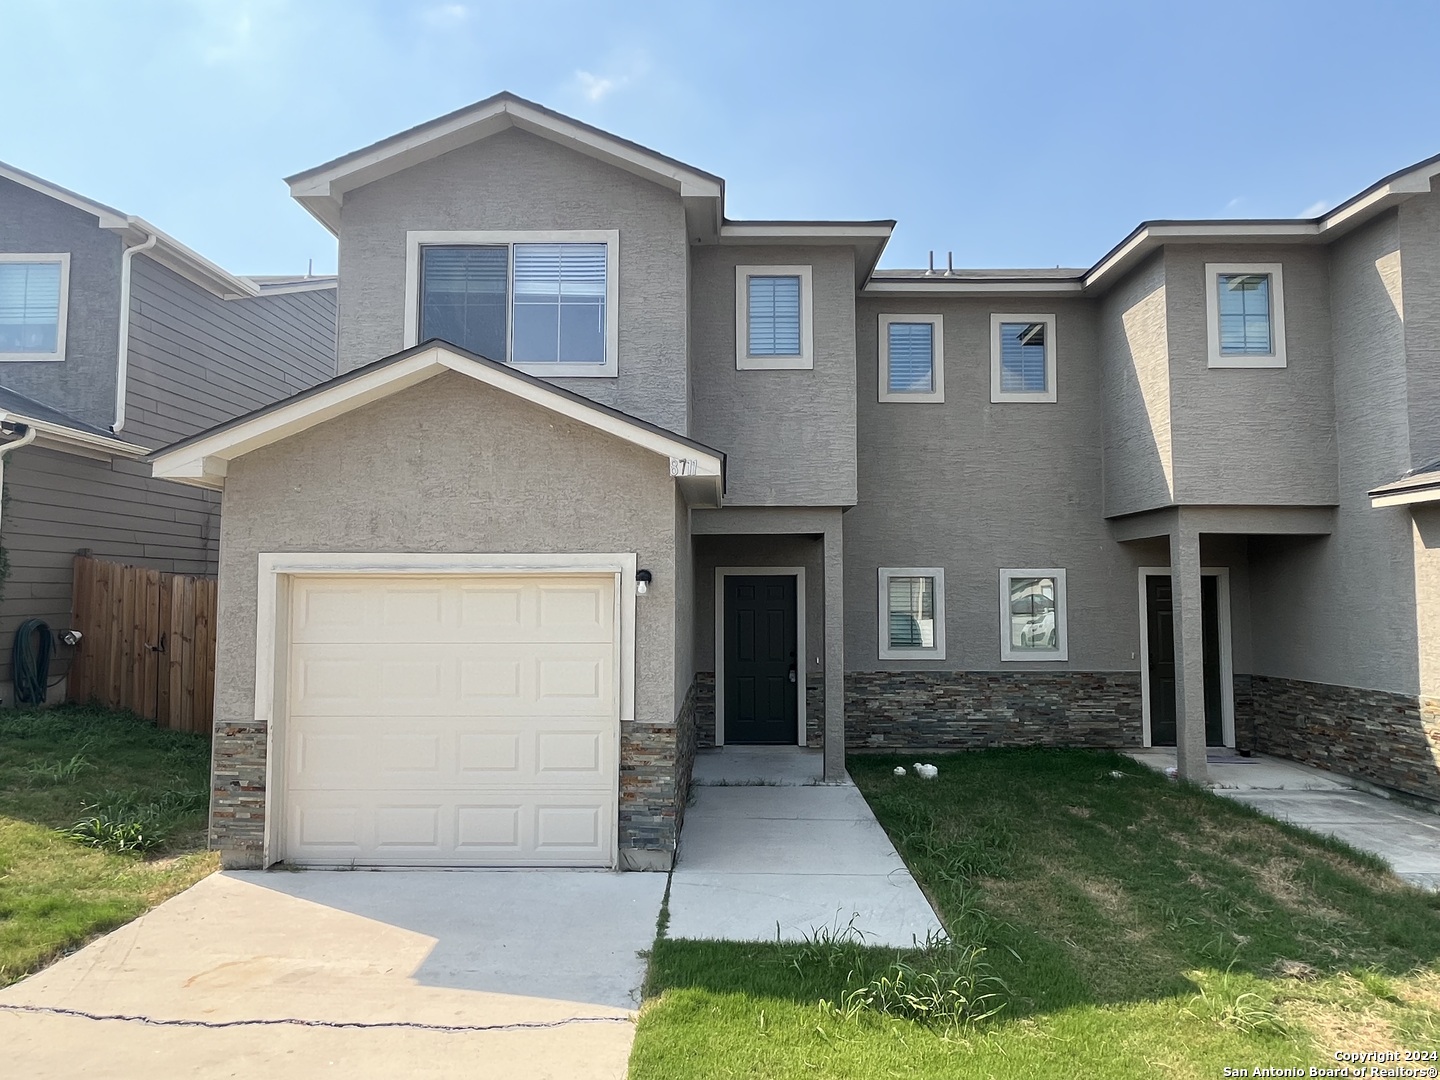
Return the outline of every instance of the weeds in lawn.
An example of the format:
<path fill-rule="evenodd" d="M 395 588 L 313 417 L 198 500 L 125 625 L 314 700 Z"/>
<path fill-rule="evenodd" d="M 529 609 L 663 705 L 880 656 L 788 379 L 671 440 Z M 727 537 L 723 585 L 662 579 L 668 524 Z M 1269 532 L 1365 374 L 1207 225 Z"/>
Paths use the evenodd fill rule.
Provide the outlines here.
<path fill-rule="evenodd" d="M 830 1010 L 838 1017 L 851 1022 L 866 1013 L 904 1019 L 947 1030 L 973 1026 L 997 1015 L 1004 1007 L 1008 988 L 983 959 L 984 947 L 930 942 L 914 960 L 897 959 L 887 968 L 847 992 Z"/>
<path fill-rule="evenodd" d="M 838 916 L 833 924 L 812 928 L 799 943 L 789 943 L 780 941 L 780 928 L 777 922 L 777 948 L 783 964 L 802 974 L 818 968 L 830 971 L 844 970 L 852 973 L 861 961 L 865 947 L 865 934 L 855 924 L 857 913 L 843 926 L 839 925 Z"/>
<path fill-rule="evenodd" d="M 44 783 L 52 785 L 70 783 L 76 780 L 84 772 L 94 770 L 96 766 L 84 756 L 84 747 L 67 760 L 51 762 L 38 762 L 22 767 L 17 771 L 32 784 Z"/>
<path fill-rule="evenodd" d="M 1288 1033 L 1280 1012 L 1273 998 L 1253 990 L 1239 989 L 1245 985 L 1260 985 L 1252 979 L 1239 979 L 1228 968 L 1208 989 L 1203 981 L 1187 1012 L 1198 1019 L 1206 1020 L 1248 1034 L 1284 1036 Z"/>
<path fill-rule="evenodd" d="M 157 849 L 170 841 L 179 825 L 205 807 L 206 793 L 193 791 L 168 791 L 147 800 L 135 791 L 124 792 L 107 792 L 82 809 L 83 817 L 61 832 L 70 839 L 87 846 L 120 853 L 142 853 Z"/>

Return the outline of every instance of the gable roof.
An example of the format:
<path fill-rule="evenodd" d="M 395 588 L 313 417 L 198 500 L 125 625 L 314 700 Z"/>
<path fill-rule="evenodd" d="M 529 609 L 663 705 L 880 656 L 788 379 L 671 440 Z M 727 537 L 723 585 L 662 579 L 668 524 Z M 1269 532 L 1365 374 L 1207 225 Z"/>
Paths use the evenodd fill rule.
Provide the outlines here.
<path fill-rule="evenodd" d="M 706 445 L 500 363 L 435 339 L 335 377 L 290 397 L 235 418 L 154 452 L 150 457 L 154 476 L 197 486 L 223 490 L 229 461 L 286 439 L 369 404 L 378 402 L 449 370 L 458 373 L 670 459 L 670 470 L 693 504 L 719 506 L 724 492 L 726 455 Z"/>
<path fill-rule="evenodd" d="M 0 178 L 17 184 L 95 217 L 100 228 L 118 234 L 125 246 L 137 246 L 154 237 L 156 244 L 144 252 L 147 256 L 195 284 L 223 299 L 241 299 L 279 290 L 264 289 L 255 279 L 234 275 L 144 220 L 78 194 L 17 167 L 0 162 Z"/>
<path fill-rule="evenodd" d="M 1398 480 L 1381 485 L 1367 492 L 1373 508 L 1420 503 L 1440 502 L 1440 460 L 1408 471 Z"/>
<path fill-rule="evenodd" d="M 118 439 L 110 432 L 86 423 L 6 387 L 0 386 L 0 423 L 22 424 L 37 431 L 36 445 L 65 450 L 84 450 L 104 454 L 138 458 L 150 453 L 149 448 Z"/>
<path fill-rule="evenodd" d="M 692 235 L 717 236 L 723 215 L 724 181 L 719 177 L 507 92 L 500 93 L 287 178 L 292 196 L 333 233 L 338 233 L 340 209 L 347 192 L 515 127 L 617 167 L 677 192 L 683 200 Z"/>

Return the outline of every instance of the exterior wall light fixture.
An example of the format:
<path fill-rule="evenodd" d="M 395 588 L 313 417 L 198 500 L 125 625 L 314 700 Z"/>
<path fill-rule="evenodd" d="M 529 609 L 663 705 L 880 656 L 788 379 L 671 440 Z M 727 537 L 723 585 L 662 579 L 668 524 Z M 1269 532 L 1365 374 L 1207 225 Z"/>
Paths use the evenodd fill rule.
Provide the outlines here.
<path fill-rule="evenodd" d="M 637 594 L 642 595 L 647 594 L 650 583 L 653 581 L 653 576 L 651 571 L 647 569 L 640 569 L 636 571 L 636 588 Z"/>

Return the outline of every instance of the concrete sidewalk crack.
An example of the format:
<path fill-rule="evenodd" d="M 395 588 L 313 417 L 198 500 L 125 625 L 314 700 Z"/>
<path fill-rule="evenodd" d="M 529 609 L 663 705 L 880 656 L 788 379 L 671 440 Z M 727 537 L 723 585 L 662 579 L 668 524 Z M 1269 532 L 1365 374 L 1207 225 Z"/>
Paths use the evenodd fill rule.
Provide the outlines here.
<path fill-rule="evenodd" d="M 514 1031 L 552 1029 L 578 1024 L 607 1023 L 631 1023 L 629 1016 L 580 1016 L 551 1021 L 525 1021 L 487 1025 L 454 1025 L 401 1021 L 331 1021 L 297 1018 L 246 1019 L 223 1021 L 184 1019 L 165 1019 L 133 1014 L 100 1014 L 60 1007 L 0 1003 L 0 1011 L 18 1013 L 62 1016 L 102 1022 L 125 1022 L 151 1026 L 214 1029 L 283 1026 L 356 1030 L 382 1030 L 397 1029 L 454 1033 Z"/>

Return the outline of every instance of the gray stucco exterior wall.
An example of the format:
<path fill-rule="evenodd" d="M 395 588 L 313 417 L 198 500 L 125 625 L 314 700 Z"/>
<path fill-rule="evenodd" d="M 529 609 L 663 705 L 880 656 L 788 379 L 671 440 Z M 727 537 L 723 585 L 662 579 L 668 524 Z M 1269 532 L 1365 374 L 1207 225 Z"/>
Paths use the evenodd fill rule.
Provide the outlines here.
<path fill-rule="evenodd" d="M 1292 245 L 1281 247 L 1168 246 L 1164 254 L 1169 360 L 1171 433 L 1175 500 L 1191 505 L 1318 505 L 1334 503 L 1337 495 L 1330 315 L 1331 299 L 1326 251 Z M 1208 368 L 1206 317 L 1206 263 L 1278 263 L 1282 266 L 1287 366 L 1279 369 Z"/>
<path fill-rule="evenodd" d="M 662 742 L 660 772 L 668 759 L 673 782 L 675 716 L 676 505 L 667 460 L 460 376 L 449 373 L 238 460 L 229 469 L 222 526 L 215 713 L 217 778 L 216 806 L 232 816 L 215 818 L 215 841 L 231 864 L 258 862 L 264 799 L 264 732 L 255 728 L 256 559 L 261 551 L 362 552 L 634 552 L 656 581 L 637 606 L 635 730 L 621 731 L 626 744 Z M 626 790 L 622 758 L 622 835 Z"/>
<path fill-rule="evenodd" d="M 1163 254 L 1156 254 L 1100 300 L 1099 339 L 1103 374 L 1100 405 L 1103 411 L 1104 513 L 1110 517 L 1168 505 L 1174 498 L 1165 266 Z"/>
<path fill-rule="evenodd" d="M 856 500 L 855 299 L 853 252 L 849 248 L 744 247 L 726 246 L 693 249 L 694 298 L 691 367 L 695 438 L 728 453 L 727 505 L 798 506 L 852 505 Z M 736 265 L 811 265 L 814 297 L 814 370 L 736 370 Z"/>
<path fill-rule="evenodd" d="M 845 649 L 847 670 L 1133 671 L 1138 669 L 1137 553 L 1113 540 L 1103 517 L 1101 467 L 1101 376 L 1096 310 L 1081 300 L 1015 301 L 862 298 L 858 306 L 859 503 L 845 514 Z M 1000 661 L 999 576 L 1001 568 L 1066 568 L 1070 659 L 1062 664 Z M 878 659 L 879 567 L 944 567 L 947 656 L 942 661 Z M 990 403 L 990 313 L 1005 310 L 1056 313 L 1057 403 Z M 902 312 L 942 314 L 944 321 L 945 403 L 878 402 L 878 316 Z"/>
<path fill-rule="evenodd" d="M 113 420 L 119 319 L 119 284 L 122 243 L 115 234 L 101 230 L 93 216 L 8 180 L 0 179 L 0 253 L 70 253 L 70 265 L 64 361 L 0 362 L 0 384 L 66 412 L 84 422 L 107 429 Z"/>
<path fill-rule="evenodd" d="M 1440 189 L 1404 202 L 1398 209 L 1397 228 L 1404 253 L 1404 273 L 1402 285 L 1409 406 L 1408 415 L 1412 467 L 1420 468 L 1440 460 L 1440 383 Z"/>
<path fill-rule="evenodd" d="M 1366 490 L 1402 474 L 1409 467 L 1411 452 L 1407 418 L 1407 366 L 1405 329 L 1401 312 L 1401 262 L 1396 215 L 1389 214 L 1331 246 L 1329 293 L 1334 356 L 1334 430 L 1338 453 L 1338 507 L 1332 536 L 1312 539 L 1257 538 L 1250 543 L 1255 674 L 1309 682 L 1371 688 L 1409 695 L 1419 692 L 1412 521 L 1405 508 L 1371 509 Z"/>
<path fill-rule="evenodd" d="M 339 255 L 339 370 L 345 371 L 403 349 L 407 231 L 456 230 L 619 230 L 618 376 L 555 380 L 580 394 L 683 434 L 688 433 L 686 362 L 688 247 L 680 195 L 624 171 L 513 128 L 347 194 L 341 216 Z"/>

